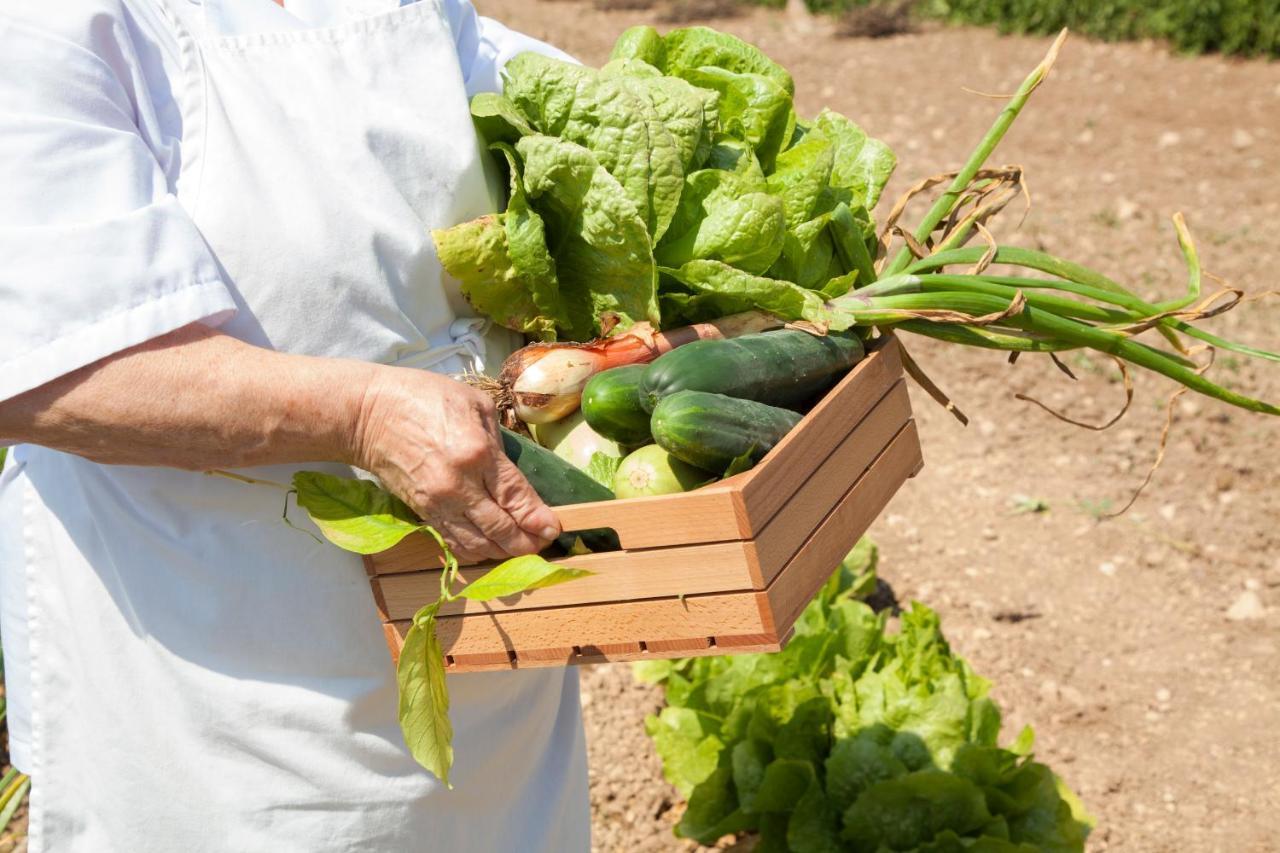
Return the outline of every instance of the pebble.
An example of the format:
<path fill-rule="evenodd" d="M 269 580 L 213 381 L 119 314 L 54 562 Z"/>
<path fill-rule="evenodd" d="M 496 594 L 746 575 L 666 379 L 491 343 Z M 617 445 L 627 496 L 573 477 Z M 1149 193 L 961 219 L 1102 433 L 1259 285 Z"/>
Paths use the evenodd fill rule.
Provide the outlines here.
<path fill-rule="evenodd" d="M 1140 208 L 1138 204 L 1128 199 L 1121 198 L 1117 203 L 1116 208 L 1117 217 L 1122 221 L 1132 220 L 1138 215 Z"/>
<path fill-rule="evenodd" d="M 1180 144 L 1181 140 L 1181 135 L 1174 131 L 1166 131 L 1160 135 L 1157 143 L 1157 147 L 1162 149 L 1176 146 Z"/>
<path fill-rule="evenodd" d="M 1234 148 L 1238 150 L 1242 150 L 1253 145 L 1254 141 L 1254 137 L 1248 131 L 1238 127 L 1233 133 L 1231 141 Z"/>
<path fill-rule="evenodd" d="M 1266 609 L 1256 590 L 1246 589 L 1232 604 L 1226 612 L 1227 619 L 1234 621 L 1250 621 L 1259 619 L 1263 617 Z"/>
<path fill-rule="evenodd" d="M 989 639 L 993 636 L 992 632 L 987 629 L 980 627 L 973 629 L 972 635 L 975 640 L 981 641 Z"/>
<path fill-rule="evenodd" d="M 1157 549 L 1149 549 L 1141 555 L 1140 560 L 1143 565 L 1149 568 L 1154 568 L 1160 565 L 1163 561 L 1163 555 L 1161 551 Z"/>
<path fill-rule="evenodd" d="M 1114 562 L 1107 561 L 1099 565 L 1098 570 L 1106 576 L 1113 576 L 1117 573 L 1117 568 Z"/>
<path fill-rule="evenodd" d="M 984 527 L 981 532 L 982 537 L 987 540 L 995 540 L 999 537 L 997 533 L 992 527 Z"/>
<path fill-rule="evenodd" d="M 1244 581 L 1244 586 L 1246 590 L 1257 591 L 1262 588 L 1261 582 L 1253 578 L 1249 578 Z"/>
<path fill-rule="evenodd" d="M 1160 507 L 1158 514 L 1166 521 L 1172 521 L 1177 513 L 1177 506 L 1173 504 L 1167 504 Z"/>
<path fill-rule="evenodd" d="M 1155 694 L 1156 701 L 1162 704 L 1168 703 L 1171 699 L 1172 694 L 1170 690 L 1162 687 L 1157 690 Z"/>

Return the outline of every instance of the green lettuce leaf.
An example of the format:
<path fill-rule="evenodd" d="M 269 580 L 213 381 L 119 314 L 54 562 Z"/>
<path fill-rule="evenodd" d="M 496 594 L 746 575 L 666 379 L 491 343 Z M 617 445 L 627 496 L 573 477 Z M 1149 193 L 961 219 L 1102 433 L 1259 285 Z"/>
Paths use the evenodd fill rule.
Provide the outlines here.
<path fill-rule="evenodd" d="M 797 144 L 777 155 L 774 170 L 767 178 L 769 191 L 780 197 L 784 204 L 788 229 L 793 229 L 814 217 L 823 194 L 830 183 L 834 164 L 835 148 L 823 133 L 811 132 Z"/>
<path fill-rule="evenodd" d="M 523 137 L 516 146 L 525 164 L 524 182 L 529 195 L 548 220 L 549 231 L 558 235 L 553 252 L 570 337 L 581 340 L 600 334 L 602 314 L 614 314 L 625 325 L 644 319 L 658 326 L 657 275 L 646 225 L 617 181 L 599 163 L 589 150 L 566 140 L 542 135 Z"/>
<path fill-rule="evenodd" d="M 847 311 L 826 303 L 821 295 L 790 282 L 750 275 L 734 267 L 713 260 L 693 260 L 676 269 L 663 267 L 662 272 L 682 284 L 695 294 L 707 297 L 706 304 L 714 304 L 723 315 L 757 308 L 772 313 L 785 320 L 805 320 L 839 332 L 853 325 L 855 317 Z"/>
<path fill-rule="evenodd" d="M 681 147 L 652 102 L 640 78 L 609 74 L 528 51 L 513 58 L 504 69 L 506 97 L 525 115 L 540 133 L 580 145 L 592 152 L 601 166 L 618 181 L 655 240 L 663 236 L 678 204 L 684 176 Z M 676 110 L 675 86 L 667 86 L 664 104 L 670 112 Z"/>
<path fill-rule="evenodd" d="M 708 67 L 714 67 L 733 72 L 758 75 L 769 79 L 790 97 L 794 94 L 794 83 L 789 73 L 754 46 L 733 36 L 707 27 L 696 26 L 673 30 L 664 37 L 660 61 L 652 62 L 669 75 L 684 77 L 693 70 Z M 623 34 L 629 43 L 649 37 Z"/>
<path fill-rule="evenodd" d="M 834 163 L 831 181 L 833 186 L 849 190 L 850 197 L 847 201 L 850 207 L 862 206 L 869 210 L 874 209 L 884 188 L 896 166 L 896 157 L 890 148 L 881 141 L 871 138 L 854 122 L 831 110 L 823 110 L 814 122 L 814 127 L 828 137 L 834 145 Z"/>
<path fill-rule="evenodd" d="M 655 250 L 655 260 L 664 266 L 678 267 L 694 259 L 715 260 L 752 274 L 762 273 L 771 267 L 782 249 L 785 224 L 782 200 L 765 192 L 749 191 L 754 183 L 750 178 L 719 170 L 701 170 L 688 178 L 680 207 L 667 237 Z"/>
<path fill-rule="evenodd" d="M 490 144 L 501 142 L 513 144 L 521 137 L 535 132 L 526 118 L 509 99 L 498 93 L 487 92 L 478 94 L 471 101 L 470 108 L 474 124 L 483 139 Z"/>
<path fill-rule="evenodd" d="M 677 835 L 695 840 L 703 844 L 711 844 L 724 835 L 733 834 L 755 828 L 756 822 L 752 817 L 744 813 L 738 806 L 730 768 L 720 766 L 688 797 L 688 806 L 677 828 Z"/>
<path fill-rule="evenodd" d="M 665 66 L 666 47 L 663 38 L 653 26 L 639 25 L 625 30 L 615 42 L 610 57 L 610 61 L 627 60 L 638 60 L 660 69 Z"/>
<path fill-rule="evenodd" d="M 981 828 L 991 820 L 982 791 L 969 780 L 937 770 L 925 770 L 871 785 L 844 814 L 844 837 L 860 849 L 910 850 L 930 841 L 940 832 L 950 829 L 963 836 Z"/>
<path fill-rule="evenodd" d="M 686 798 L 713 774 L 719 764 L 719 756 L 725 744 L 717 736 L 718 726 L 714 717 L 688 708 L 666 707 L 659 715 L 647 717 L 645 723 L 646 731 L 653 740 L 657 751 L 663 762 L 664 776 Z"/>
<path fill-rule="evenodd" d="M 448 229 L 433 230 L 432 234 L 441 263 L 447 272 L 459 281 L 462 294 L 476 310 L 508 328 L 542 340 L 555 340 L 558 328 L 568 328 L 570 319 L 560 294 L 555 264 L 547 248 L 545 224 L 541 216 L 529 206 L 514 149 L 499 142 L 493 147 L 507 159 L 510 178 L 510 201 L 506 213 L 483 216 Z"/>
<path fill-rule="evenodd" d="M 739 73 L 718 67 L 695 67 L 680 75 L 695 85 L 719 93 L 718 111 L 720 128 L 725 133 L 749 144 L 766 173 L 773 171 L 775 159 L 789 142 L 795 129 L 796 119 L 790 94 L 775 81 L 761 74 Z"/>
<path fill-rule="evenodd" d="M 638 60 L 613 61 L 602 69 L 602 75 L 619 79 L 633 94 L 647 99 L 662 124 L 674 139 L 679 151 L 682 173 L 686 174 L 702 166 L 709 155 L 718 122 L 718 93 L 694 86 L 679 78 L 663 76 L 657 68 Z"/>

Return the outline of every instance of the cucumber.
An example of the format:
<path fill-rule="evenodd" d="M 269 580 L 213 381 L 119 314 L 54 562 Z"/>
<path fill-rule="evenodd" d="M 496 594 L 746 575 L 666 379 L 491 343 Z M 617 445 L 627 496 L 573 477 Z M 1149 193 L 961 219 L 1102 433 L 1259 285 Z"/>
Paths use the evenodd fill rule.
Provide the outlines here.
<path fill-rule="evenodd" d="M 688 491 L 717 478 L 714 474 L 695 467 L 675 457 L 658 445 L 650 444 L 636 450 L 623 459 L 614 478 L 614 492 L 619 499 L 670 494 Z"/>
<path fill-rule="evenodd" d="M 504 452 L 523 474 L 540 497 L 550 506 L 560 506 L 597 501 L 611 500 L 615 497 L 612 491 L 563 459 L 529 439 L 503 427 L 501 431 Z M 620 545 L 615 534 L 610 529 L 562 534 L 557 542 L 568 551 L 579 537 L 587 547 L 594 551 L 619 549 Z"/>
<path fill-rule="evenodd" d="M 820 336 L 797 330 L 780 330 L 744 335 L 733 339 L 696 341 L 672 350 L 653 361 L 646 370 L 641 382 L 642 404 L 652 411 L 660 399 L 682 390 L 703 391 L 790 408 L 801 406 L 834 383 L 836 379 L 865 356 L 863 343 L 856 333 L 850 331 Z"/>
<path fill-rule="evenodd" d="M 798 413 L 756 401 L 736 399 L 718 393 L 684 390 L 662 397 L 652 415 L 652 433 L 657 444 L 675 457 L 696 467 L 719 473 L 725 472 L 736 459 L 747 456 L 753 464 L 763 458 L 802 418 Z"/>
<path fill-rule="evenodd" d="M 600 372 L 590 379 L 583 390 L 581 409 L 588 424 L 599 434 L 624 446 L 633 446 L 650 441 L 649 412 L 642 404 L 640 393 L 640 383 L 649 366 L 644 364 L 617 367 Z"/>
<path fill-rule="evenodd" d="M 597 453 L 620 460 L 626 453 L 617 443 L 600 435 L 585 422 L 582 412 L 578 411 L 558 421 L 540 424 L 529 424 L 530 430 L 539 444 L 580 470 L 586 471 L 593 456 Z"/>

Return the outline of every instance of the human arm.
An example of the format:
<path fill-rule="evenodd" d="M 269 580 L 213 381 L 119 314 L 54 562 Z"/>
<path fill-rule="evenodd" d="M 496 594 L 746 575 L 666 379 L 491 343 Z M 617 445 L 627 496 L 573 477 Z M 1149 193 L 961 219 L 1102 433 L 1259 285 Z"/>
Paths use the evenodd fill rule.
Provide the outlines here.
<path fill-rule="evenodd" d="M 343 462 L 368 470 L 439 530 L 465 560 L 496 559 L 538 550 L 560 531 L 555 518 L 502 452 L 492 403 L 484 394 L 440 375 L 355 361 L 286 354 L 255 347 L 200 324 L 192 324 L 84 367 L 0 403 L 0 443 L 36 443 L 107 464 L 154 465 L 196 470 L 321 461 Z"/>

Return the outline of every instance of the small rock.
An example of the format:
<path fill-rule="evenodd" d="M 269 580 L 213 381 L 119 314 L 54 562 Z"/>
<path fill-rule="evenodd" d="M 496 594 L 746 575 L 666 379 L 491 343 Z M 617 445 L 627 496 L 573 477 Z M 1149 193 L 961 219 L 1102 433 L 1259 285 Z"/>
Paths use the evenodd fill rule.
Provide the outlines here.
<path fill-rule="evenodd" d="M 1163 561 L 1163 555 L 1161 551 L 1155 548 L 1144 551 L 1140 558 L 1140 562 L 1146 567 L 1150 568 L 1154 568 L 1160 565 Z"/>
<path fill-rule="evenodd" d="M 1240 151 L 1253 145 L 1254 141 L 1254 137 L 1247 131 L 1238 127 L 1233 133 L 1231 140 L 1233 147 Z"/>
<path fill-rule="evenodd" d="M 1122 221 L 1132 220 L 1138 215 L 1140 208 L 1138 204 L 1128 199 L 1121 198 L 1116 205 L 1116 216 Z"/>
<path fill-rule="evenodd" d="M 1244 581 L 1244 586 L 1246 590 L 1259 591 L 1262 587 L 1261 582 L 1253 578 L 1249 578 Z"/>
<path fill-rule="evenodd" d="M 1262 618 L 1266 609 L 1256 590 L 1246 589 L 1232 604 L 1226 613 L 1227 619 L 1234 621 L 1248 621 Z"/>
<path fill-rule="evenodd" d="M 1098 177 L 1100 182 L 1107 185 L 1115 183 L 1117 177 L 1113 172 L 1101 172 Z"/>
<path fill-rule="evenodd" d="M 1117 568 L 1114 562 L 1107 561 L 1100 564 L 1098 568 L 1100 572 L 1106 576 L 1113 576 L 1117 573 Z"/>
<path fill-rule="evenodd" d="M 989 639 L 993 636 L 991 631 L 981 627 L 973 629 L 972 635 L 975 640 L 983 641 Z"/>
<path fill-rule="evenodd" d="M 1169 702 L 1172 694 L 1170 690 L 1162 687 L 1156 691 L 1155 696 L 1157 702 L 1164 704 Z"/>
<path fill-rule="evenodd" d="M 1156 711 L 1150 710 L 1145 713 L 1145 719 L 1150 722 L 1155 722 L 1160 720 L 1160 714 Z"/>
<path fill-rule="evenodd" d="M 997 533 L 992 527 L 984 527 L 981 532 L 982 537 L 987 540 L 995 540 L 999 537 Z"/>
<path fill-rule="evenodd" d="M 1083 145 L 1087 145 L 1093 142 L 1094 138 L 1094 133 L 1092 129 L 1086 128 L 1077 137 L 1079 143 Z"/>
<path fill-rule="evenodd" d="M 1161 149 L 1169 148 L 1179 145 L 1181 141 L 1181 135 L 1175 131 L 1166 131 L 1160 135 L 1156 146 Z"/>
<path fill-rule="evenodd" d="M 1158 514 L 1166 521 L 1171 521 L 1175 518 L 1177 511 L 1176 505 L 1171 504 L 1167 504 L 1160 507 Z"/>

